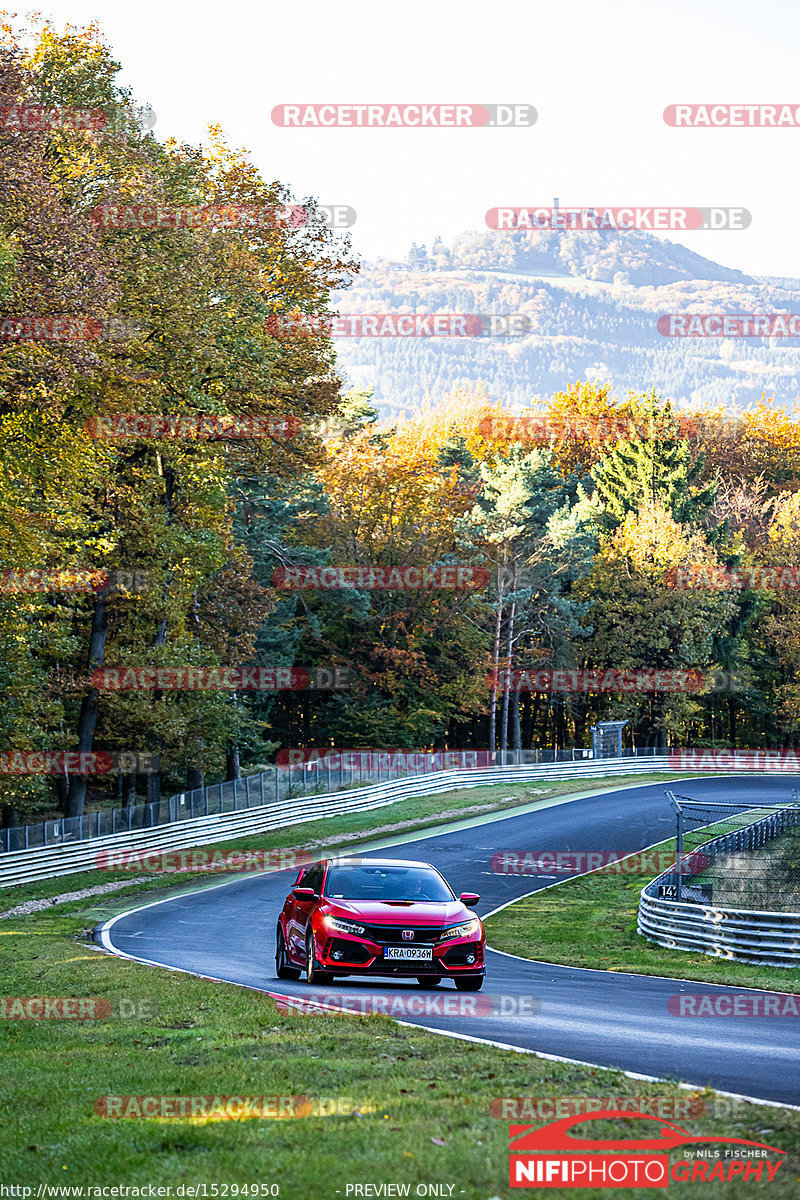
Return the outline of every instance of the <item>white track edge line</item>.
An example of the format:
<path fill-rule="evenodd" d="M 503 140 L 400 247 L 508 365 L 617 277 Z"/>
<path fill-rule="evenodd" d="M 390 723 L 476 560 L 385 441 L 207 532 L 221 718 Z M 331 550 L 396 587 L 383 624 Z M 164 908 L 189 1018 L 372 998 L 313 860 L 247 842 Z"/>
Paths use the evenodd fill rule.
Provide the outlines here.
<path fill-rule="evenodd" d="M 707 1090 L 700 1085 L 629 1071 L 624 1069 L 548 1053 L 480 1037 L 431 1027 L 390 1017 L 393 1023 L 414 1030 L 422 1029 L 433 1034 L 490 1046 L 516 1053 L 531 1055 L 540 1059 L 591 1068 L 609 1072 L 616 1072 L 635 1080 L 650 1082 L 661 1082 L 690 1091 Z M 282 993 L 276 993 L 256 986 L 207 975 L 132 955 L 115 947 L 106 936 L 106 925 L 100 929 L 104 945 L 112 955 L 142 964 L 180 972 L 203 980 L 231 985 L 267 995 L 271 998 L 292 1001 L 304 998 Z M 756 1105 L 800 1111 L 800 1106 L 711 1088 L 714 1094 Z M 326 1010 L 339 1012 L 343 1015 L 360 1016 L 345 1009 L 337 1009 L 325 1004 Z"/>

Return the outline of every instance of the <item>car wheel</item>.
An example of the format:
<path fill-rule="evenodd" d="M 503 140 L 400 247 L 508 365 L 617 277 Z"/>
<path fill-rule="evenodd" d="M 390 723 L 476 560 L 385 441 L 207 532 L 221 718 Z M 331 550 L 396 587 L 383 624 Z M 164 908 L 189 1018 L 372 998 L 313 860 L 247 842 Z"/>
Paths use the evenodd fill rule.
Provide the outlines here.
<path fill-rule="evenodd" d="M 301 970 L 289 965 L 287 957 L 284 935 L 280 926 L 278 926 L 276 936 L 276 950 L 275 954 L 276 974 L 277 978 L 289 980 L 299 980 L 301 976 Z"/>
<path fill-rule="evenodd" d="M 441 982 L 441 977 L 417 977 L 417 983 L 422 987 L 428 987 L 432 988 L 438 986 Z"/>
<path fill-rule="evenodd" d="M 307 937 L 306 950 L 306 968 L 307 982 L 312 985 L 317 984 L 322 985 L 331 984 L 333 977 L 331 973 L 320 970 L 317 964 L 316 955 L 316 947 L 313 932 L 310 932 Z"/>
<path fill-rule="evenodd" d="M 456 978 L 454 982 L 458 991 L 477 991 L 481 989 L 484 980 L 484 976 L 472 976 L 470 977 Z"/>

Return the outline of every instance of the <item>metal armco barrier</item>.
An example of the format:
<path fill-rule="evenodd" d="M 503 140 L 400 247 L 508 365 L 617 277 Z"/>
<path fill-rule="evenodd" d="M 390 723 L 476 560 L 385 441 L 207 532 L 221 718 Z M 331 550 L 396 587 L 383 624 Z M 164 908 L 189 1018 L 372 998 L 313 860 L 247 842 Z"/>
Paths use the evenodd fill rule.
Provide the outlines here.
<path fill-rule="evenodd" d="M 667 756 L 642 759 L 630 758 L 522 767 L 512 766 L 430 773 L 416 777 L 405 777 L 371 787 L 364 787 L 325 795 L 303 796 L 228 813 L 179 821 L 163 826 L 0 855 L 0 887 L 8 887 L 97 868 L 96 857 L 102 850 L 117 847 L 165 850 L 178 850 L 222 841 L 344 814 L 371 810 L 394 804 L 410 797 L 432 795 L 460 788 L 480 787 L 489 784 L 600 777 L 669 770 Z"/>
<path fill-rule="evenodd" d="M 291 765 L 274 765 L 259 773 L 176 794 L 153 802 L 91 811 L 77 817 L 61 817 L 29 825 L 0 828 L 0 854 L 45 847 L 153 828 L 178 821 L 239 811 L 294 798 L 298 795 L 329 793 L 358 785 L 377 784 L 399 778 L 416 777 L 445 770 L 514 765 L 525 766 L 580 761 L 593 757 L 588 749 L 577 748 L 568 751 L 532 750 L 517 752 L 460 751 L 347 753 L 337 768 L 326 762 L 301 762 Z M 653 748 L 638 748 L 633 755 L 653 756 Z"/>
<path fill-rule="evenodd" d="M 418 778 L 434 772 L 464 769 L 476 770 L 500 766 L 540 766 L 593 761 L 621 761 L 616 756 L 596 755 L 586 747 L 562 751 L 544 750 L 499 751 L 473 750 L 406 751 L 332 752 L 338 767 L 327 758 L 272 766 L 262 772 L 180 793 L 149 803 L 94 810 L 77 817 L 61 817 L 30 825 L 0 828 L 0 855 L 149 829 L 185 820 L 250 809 L 302 795 L 325 793 L 402 778 Z M 715 750 L 665 750 L 654 747 L 637 747 L 623 752 L 622 760 L 663 760 L 667 754 L 669 770 L 710 773 L 747 771 L 800 772 L 800 753 L 768 750 L 723 751 Z"/>
<path fill-rule="evenodd" d="M 685 950 L 752 963 L 788 967 L 800 966 L 800 913 L 729 909 L 698 903 L 656 898 L 658 884 L 674 873 L 667 871 L 647 884 L 640 895 L 637 927 L 642 936 L 666 948 Z M 719 857 L 725 854 L 758 849 L 789 828 L 800 824 L 800 809 L 786 809 L 769 815 L 743 828 L 711 840 L 693 851 L 711 857 Z"/>

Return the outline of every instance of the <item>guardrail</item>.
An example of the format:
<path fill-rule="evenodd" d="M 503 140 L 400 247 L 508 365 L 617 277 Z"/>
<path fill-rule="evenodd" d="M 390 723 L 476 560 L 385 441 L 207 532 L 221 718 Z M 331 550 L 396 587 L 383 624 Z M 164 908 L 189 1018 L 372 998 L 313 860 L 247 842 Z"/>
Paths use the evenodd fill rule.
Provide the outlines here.
<path fill-rule="evenodd" d="M 150 803 L 93 811 L 78 817 L 65 817 L 33 824 L 0 829 L 0 854 L 51 846 L 155 827 L 192 818 L 243 810 L 323 789 L 329 791 L 358 783 L 376 783 L 450 769 L 515 765 L 519 766 L 583 760 L 593 757 L 588 749 L 577 748 L 567 751 L 534 750 L 502 751 L 375 752 L 365 755 L 357 752 L 340 755 L 340 766 L 333 767 L 330 760 L 271 767 L 260 773 L 176 794 Z M 652 755 L 653 749 L 643 748 L 635 753 Z"/>
<path fill-rule="evenodd" d="M 800 966 L 800 913 L 785 913 L 756 910 L 722 908 L 696 901 L 681 901 L 655 896 L 659 886 L 675 878 L 675 871 L 666 871 L 649 883 L 641 891 L 637 925 L 639 932 L 649 940 L 666 948 L 691 951 L 758 964 L 788 967 Z M 740 829 L 713 839 L 693 849 L 693 853 L 717 858 L 726 853 L 755 850 L 771 841 L 787 829 L 800 824 L 800 809 L 794 806 L 768 815 Z"/>
<path fill-rule="evenodd" d="M 471 788 L 493 784 L 555 779 L 602 777 L 669 769 L 666 756 L 652 758 L 646 763 L 630 758 L 522 767 L 513 766 L 430 773 L 422 776 L 402 778 L 378 785 L 323 795 L 299 797 L 257 806 L 237 812 L 188 819 L 152 829 L 128 831 L 109 836 L 7 854 L 0 857 L 0 887 L 7 887 L 99 868 L 97 859 L 102 851 L 122 847 L 169 851 L 204 845 L 344 814 L 372 810 L 391 805 L 413 796 L 433 795 L 459 788 Z"/>
<path fill-rule="evenodd" d="M 153 828 L 185 819 L 242 810 L 325 788 L 329 792 L 349 784 L 387 782 L 395 778 L 417 777 L 438 770 L 500 766 L 532 766 L 593 760 L 593 752 L 585 747 L 563 751 L 543 750 L 500 751 L 472 750 L 421 752 L 399 751 L 341 752 L 338 767 L 330 765 L 337 757 L 285 766 L 272 766 L 260 773 L 180 793 L 151 803 L 94 811 L 75 818 L 63 817 L 30 825 L 0 828 L 0 854 L 113 835 L 120 832 Z M 768 751 L 664 750 L 657 747 L 638 747 L 623 751 L 622 759 L 662 759 L 668 754 L 670 769 L 681 771 L 735 771 L 764 770 L 800 773 L 800 757 L 796 752 Z"/>

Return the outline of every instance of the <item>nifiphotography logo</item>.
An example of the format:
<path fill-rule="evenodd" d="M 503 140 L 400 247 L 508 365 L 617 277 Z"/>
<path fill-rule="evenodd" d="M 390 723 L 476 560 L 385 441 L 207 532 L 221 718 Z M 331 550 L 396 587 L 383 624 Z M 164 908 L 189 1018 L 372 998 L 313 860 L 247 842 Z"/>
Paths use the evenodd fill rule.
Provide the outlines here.
<path fill-rule="evenodd" d="M 771 1156 L 786 1153 L 769 1145 L 731 1137 L 697 1136 L 662 1119 L 628 1111 L 609 1110 L 586 1114 L 572 1115 L 539 1128 L 529 1125 L 510 1125 L 509 1183 L 511 1187 L 559 1188 L 570 1187 L 645 1188 L 668 1187 L 671 1180 L 678 1182 L 771 1182 L 785 1159 L 773 1161 Z M 571 1127 L 592 1121 L 609 1119 L 644 1122 L 635 1132 L 645 1135 L 613 1140 L 584 1138 L 570 1134 Z M 688 1145 L 713 1144 L 713 1148 L 686 1153 L 671 1165 L 668 1152 Z M 718 1149 L 720 1143 L 738 1149 Z"/>

